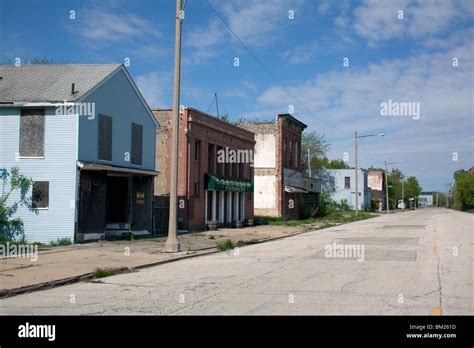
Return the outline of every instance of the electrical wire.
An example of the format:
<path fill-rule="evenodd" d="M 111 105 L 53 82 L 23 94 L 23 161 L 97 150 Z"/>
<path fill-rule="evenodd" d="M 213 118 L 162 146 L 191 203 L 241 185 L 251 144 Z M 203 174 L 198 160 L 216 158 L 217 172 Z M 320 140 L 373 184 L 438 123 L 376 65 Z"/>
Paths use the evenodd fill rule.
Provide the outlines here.
<path fill-rule="evenodd" d="M 350 132 L 349 130 L 343 129 L 332 124 L 328 122 L 324 119 L 315 114 L 310 110 L 295 96 L 279 81 L 276 77 L 263 63 L 231 28 L 222 17 L 218 12 L 212 5 L 209 0 L 207 0 L 207 3 L 216 16 L 225 26 L 239 42 L 247 51 L 250 55 L 260 66 L 278 85 L 281 88 L 294 100 L 301 106 L 304 111 L 318 119 L 327 125 L 341 132 Z"/>

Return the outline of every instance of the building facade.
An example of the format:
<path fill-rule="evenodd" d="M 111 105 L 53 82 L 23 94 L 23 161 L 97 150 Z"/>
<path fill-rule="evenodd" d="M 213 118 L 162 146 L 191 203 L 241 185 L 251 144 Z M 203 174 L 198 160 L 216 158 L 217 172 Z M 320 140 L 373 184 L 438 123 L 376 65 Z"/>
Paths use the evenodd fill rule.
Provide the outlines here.
<path fill-rule="evenodd" d="M 382 170 L 368 170 L 368 187 L 371 189 L 372 199 L 377 202 L 377 207 L 378 211 L 386 210 L 385 187 L 385 172 Z"/>
<path fill-rule="evenodd" d="M 333 179 L 332 183 L 334 190 L 332 194 L 332 199 L 339 203 L 343 201 L 347 202 L 351 210 L 355 210 L 356 205 L 355 202 L 356 185 L 355 178 L 355 169 L 331 169 L 327 171 Z M 358 209 L 360 210 L 369 209 L 371 202 L 371 191 L 368 185 L 368 171 L 360 168 L 358 171 L 358 187 L 357 185 L 359 199 L 358 202 Z"/>
<path fill-rule="evenodd" d="M 178 185 L 178 230 L 202 230 L 208 228 L 213 229 L 220 226 L 230 226 L 239 227 L 253 224 L 253 210 L 254 206 L 253 189 L 253 157 L 255 142 L 255 134 L 193 108 L 188 107 L 181 110 L 179 118 Z M 171 128 L 172 110 L 153 110 L 153 114 L 161 127 L 157 135 L 157 146 L 167 151 L 156 151 L 156 161 L 162 173 L 155 179 L 155 194 L 157 199 L 169 198 L 170 184 Z"/>
<path fill-rule="evenodd" d="M 8 171 L 17 166 L 20 172 L 34 181 L 30 191 L 31 205 L 19 207 L 14 217 L 22 218 L 26 238 L 30 241 L 48 242 L 67 237 L 73 241 L 103 238 L 107 234 L 131 233 L 152 233 L 152 213 L 153 179 L 155 173 L 155 135 L 157 124 L 151 112 L 126 69 L 123 65 L 95 65 L 63 64 L 58 65 L 24 65 L 19 67 L 8 65 L 0 65 L 0 168 Z M 9 198 L 9 203 L 16 202 L 19 198 L 18 193 Z"/>
<path fill-rule="evenodd" d="M 280 114 L 274 123 L 242 123 L 238 126 L 256 133 L 255 158 L 255 174 L 254 178 L 255 186 L 255 215 L 282 217 L 286 219 L 297 219 L 301 216 L 303 205 L 303 194 L 308 192 L 305 188 L 305 183 L 301 169 L 301 140 L 302 132 L 307 126 L 289 114 Z"/>
<path fill-rule="evenodd" d="M 421 192 L 419 196 L 417 198 L 417 203 L 419 207 L 431 207 L 434 205 L 433 200 L 433 192 Z"/>

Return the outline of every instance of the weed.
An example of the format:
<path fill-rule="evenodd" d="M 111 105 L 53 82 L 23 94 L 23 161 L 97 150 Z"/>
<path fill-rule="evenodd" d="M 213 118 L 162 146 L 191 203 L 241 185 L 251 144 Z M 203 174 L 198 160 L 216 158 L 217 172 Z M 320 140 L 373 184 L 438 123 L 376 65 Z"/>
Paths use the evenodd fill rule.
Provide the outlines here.
<path fill-rule="evenodd" d="M 230 250 L 228 249 L 233 249 L 235 246 L 232 240 L 228 239 L 222 242 L 217 243 L 217 248 L 221 251 Z"/>
<path fill-rule="evenodd" d="M 94 275 L 95 278 L 101 278 L 105 277 L 112 276 L 119 273 L 119 270 L 117 269 L 108 269 L 96 268 Z"/>
<path fill-rule="evenodd" d="M 245 241 L 239 240 L 236 244 L 237 247 L 241 247 L 246 245 L 250 245 L 258 243 L 259 241 L 255 239 L 251 239 L 253 240 L 247 240 Z"/>
<path fill-rule="evenodd" d="M 48 243 L 48 246 L 54 247 L 61 246 L 67 246 L 72 244 L 72 242 L 70 238 L 58 238 L 56 241 L 52 241 Z"/>

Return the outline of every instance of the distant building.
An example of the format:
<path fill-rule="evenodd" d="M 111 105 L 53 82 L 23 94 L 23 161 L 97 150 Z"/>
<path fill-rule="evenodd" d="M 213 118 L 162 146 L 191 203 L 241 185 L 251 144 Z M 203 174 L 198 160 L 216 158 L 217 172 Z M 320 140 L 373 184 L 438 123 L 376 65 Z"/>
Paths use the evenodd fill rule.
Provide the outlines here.
<path fill-rule="evenodd" d="M 26 239 L 33 242 L 51 242 L 63 237 L 76 241 L 102 238 L 107 234 L 115 235 L 130 232 L 137 234 L 147 234 L 152 232 L 152 213 L 153 179 L 155 175 L 155 136 L 157 124 L 149 108 L 126 69 L 123 65 L 40 64 L 17 66 L 0 64 L 0 167 L 9 170 L 13 167 L 19 167 L 22 174 L 33 179 L 34 183 L 29 195 L 32 201 L 31 207 L 21 206 L 14 216 L 23 220 Z M 9 202 L 13 202 L 17 197 L 11 196 Z"/>
<path fill-rule="evenodd" d="M 332 194 L 332 199 L 337 202 L 346 201 L 350 208 L 350 209 L 355 210 L 355 187 L 355 169 L 331 169 L 327 171 L 333 178 L 334 192 Z M 368 171 L 364 169 L 359 169 L 358 174 L 358 194 L 359 198 L 358 205 L 358 210 L 363 210 L 365 207 L 370 208 L 371 200 L 371 191 L 368 185 Z"/>
<path fill-rule="evenodd" d="M 213 229 L 217 227 L 252 225 L 254 213 L 253 172 L 253 156 L 255 141 L 255 134 L 249 131 L 190 107 L 186 107 L 180 112 L 179 129 L 178 177 L 178 230 L 202 230 L 208 228 Z M 157 203 L 165 206 L 170 193 L 171 124 L 172 110 L 153 110 L 153 114 L 161 127 L 157 135 L 157 145 L 156 158 L 157 166 L 160 170 L 160 174 L 155 181 L 155 192 Z M 162 229 L 166 231 L 168 222 L 164 216 L 161 220 L 156 221 L 157 226 L 162 222 Z"/>
<path fill-rule="evenodd" d="M 242 123 L 238 125 L 256 134 L 254 174 L 255 192 L 255 215 L 282 217 L 286 219 L 298 219 L 301 215 L 304 203 L 303 194 L 314 193 L 320 189 L 316 180 L 308 178 L 310 182 L 303 177 L 301 162 L 301 140 L 302 132 L 307 126 L 289 114 L 282 114 L 277 116 L 276 121 L 269 123 Z M 306 188 L 312 188 L 311 192 Z"/>
<path fill-rule="evenodd" d="M 385 188 L 385 172 L 382 170 L 368 170 L 368 186 L 371 190 L 371 195 L 373 200 L 377 201 L 378 210 L 381 211 L 386 209 Z"/>
<path fill-rule="evenodd" d="M 420 207 L 431 207 L 434 205 L 433 202 L 433 192 L 421 192 L 417 199 L 417 205 Z"/>

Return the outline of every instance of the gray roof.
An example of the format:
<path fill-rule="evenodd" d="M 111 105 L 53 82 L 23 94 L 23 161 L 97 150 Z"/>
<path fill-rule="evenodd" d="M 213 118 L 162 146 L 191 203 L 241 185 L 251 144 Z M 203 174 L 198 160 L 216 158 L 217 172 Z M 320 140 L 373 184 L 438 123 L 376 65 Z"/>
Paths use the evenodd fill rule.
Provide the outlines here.
<path fill-rule="evenodd" d="M 52 102 L 75 101 L 79 99 L 113 72 L 121 66 L 117 64 L 25 64 L 17 67 L 13 65 L 0 65 L 0 103 L 23 102 Z M 72 83 L 74 83 L 76 93 L 72 94 Z"/>

